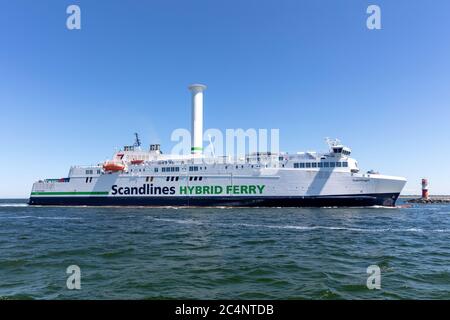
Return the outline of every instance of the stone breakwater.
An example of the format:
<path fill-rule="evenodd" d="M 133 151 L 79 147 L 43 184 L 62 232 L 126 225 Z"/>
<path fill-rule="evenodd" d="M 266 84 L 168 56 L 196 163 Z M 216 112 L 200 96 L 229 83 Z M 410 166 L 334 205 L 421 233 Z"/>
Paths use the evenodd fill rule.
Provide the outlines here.
<path fill-rule="evenodd" d="M 431 197 L 427 199 L 420 198 L 410 199 L 406 201 L 409 203 L 428 204 L 450 204 L 450 196 L 445 196 L 447 197 Z"/>

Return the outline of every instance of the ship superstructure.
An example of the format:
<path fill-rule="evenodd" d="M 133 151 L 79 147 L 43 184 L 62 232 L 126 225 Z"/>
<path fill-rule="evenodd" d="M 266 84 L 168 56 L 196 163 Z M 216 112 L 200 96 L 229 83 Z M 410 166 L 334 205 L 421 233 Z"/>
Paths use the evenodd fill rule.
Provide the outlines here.
<path fill-rule="evenodd" d="M 202 152 L 203 124 L 203 92 L 207 86 L 195 84 L 189 87 L 192 93 L 192 107 L 193 111 L 191 155 L 177 155 L 163 154 L 159 144 L 153 144 L 145 151 L 137 134 L 134 144 L 115 152 L 111 160 L 93 166 L 72 166 L 67 177 L 59 179 L 46 179 L 34 183 L 29 202 L 33 205 L 102 205 L 117 206 L 121 205 L 144 206 L 273 206 L 277 207 L 324 206 L 393 206 L 406 182 L 404 178 L 384 175 L 371 171 L 364 173 L 360 172 L 357 161 L 351 157 L 351 149 L 337 140 L 327 139 L 329 150 L 323 153 L 309 152 L 300 152 L 296 154 L 260 152 L 251 153 L 240 159 L 233 159 L 226 157 L 205 157 Z"/>

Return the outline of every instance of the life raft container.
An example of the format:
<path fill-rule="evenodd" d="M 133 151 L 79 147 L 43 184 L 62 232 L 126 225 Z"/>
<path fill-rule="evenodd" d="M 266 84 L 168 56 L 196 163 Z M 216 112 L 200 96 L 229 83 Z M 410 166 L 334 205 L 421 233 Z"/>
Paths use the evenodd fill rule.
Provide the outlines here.
<path fill-rule="evenodd" d="M 105 162 L 103 165 L 103 169 L 106 171 L 121 171 L 125 169 L 125 165 L 121 163 L 113 162 Z"/>
<path fill-rule="evenodd" d="M 141 164 L 145 161 L 144 160 L 140 160 L 134 159 L 135 160 L 131 160 L 131 164 L 136 165 Z"/>

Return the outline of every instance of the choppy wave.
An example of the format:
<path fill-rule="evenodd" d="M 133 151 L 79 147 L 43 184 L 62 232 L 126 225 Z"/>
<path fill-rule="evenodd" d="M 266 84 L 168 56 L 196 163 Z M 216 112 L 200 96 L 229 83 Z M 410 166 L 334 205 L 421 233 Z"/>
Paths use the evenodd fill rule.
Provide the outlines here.
<path fill-rule="evenodd" d="M 30 206 L 26 203 L 0 203 L 0 207 L 25 207 Z"/>
<path fill-rule="evenodd" d="M 344 231 L 365 232 L 372 232 L 376 233 L 385 232 L 446 232 L 450 232 L 450 229 L 431 229 L 413 228 L 415 227 L 409 228 L 360 228 L 348 227 L 326 226 L 307 226 L 285 225 L 269 225 L 251 224 L 247 224 L 235 224 L 240 226 L 249 227 L 259 227 L 280 229 L 284 229 L 305 230 L 305 231 L 312 230 L 321 230 L 319 229 L 328 230 Z"/>
<path fill-rule="evenodd" d="M 324 226 L 320 225 L 312 226 L 286 225 L 271 225 L 259 224 L 237 223 L 232 223 L 231 226 L 237 226 L 253 228 L 287 229 L 306 231 L 323 230 L 344 231 L 376 233 L 391 232 L 414 232 L 418 233 L 429 232 L 434 232 L 443 233 L 450 232 L 450 229 L 426 229 L 413 227 L 409 228 L 358 228 L 354 227 L 334 226 Z M 191 219 L 181 219 L 159 218 L 151 218 L 157 221 L 161 221 L 182 224 L 206 224 L 200 221 Z M 216 224 L 222 226 L 230 226 L 227 224 Z"/>
<path fill-rule="evenodd" d="M 24 216 L 4 216 L 0 215 L 0 219 L 30 219 L 49 220 L 83 220 L 83 218 L 79 217 L 54 217 L 36 216 L 32 216 L 28 215 Z"/>
<path fill-rule="evenodd" d="M 182 224 L 203 224 L 202 222 L 190 219 L 185 219 L 187 220 L 181 219 L 177 219 L 159 218 L 152 218 L 153 220 L 167 222 L 172 222 Z"/>
<path fill-rule="evenodd" d="M 0 289 L 0 299 L 69 299 L 79 297 L 71 290 L 61 290 L 67 280 L 64 276 L 66 267 L 73 264 L 79 265 L 82 272 L 90 272 L 90 289 L 82 298 L 91 299 L 193 298 L 250 299 L 266 298 L 291 299 L 448 299 L 450 222 L 448 218 L 450 206 L 443 205 L 437 210 L 423 205 L 394 211 L 390 208 L 313 209 L 273 208 L 219 208 L 171 210 L 164 208 L 147 209 L 128 207 L 73 207 L 64 209 L 23 207 L 27 204 L 12 200 L 0 209 L 0 267 L 3 285 Z M 366 289 L 368 265 L 378 265 L 383 273 L 382 290 L 376 291 Z"/>

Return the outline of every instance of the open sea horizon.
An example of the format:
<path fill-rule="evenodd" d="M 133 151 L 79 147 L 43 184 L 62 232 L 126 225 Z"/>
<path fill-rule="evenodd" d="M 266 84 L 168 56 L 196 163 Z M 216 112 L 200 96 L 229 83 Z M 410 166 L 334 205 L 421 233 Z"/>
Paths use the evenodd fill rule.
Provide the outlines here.
<path fill-rule="evenodd" d="M 38 207 L 28 206 L 25 199 L 0 199 L 0 299 L 450 299 L 450 204 L 413 205 L 395 208 L 154 208 L 134 207 Z M 78 265 L 81 271 L 81 290 L 69 290 L 65 284 L 69 275 L 65 272 L 69 265 Z M 370 290 L 367 286 L 367 267 L 377 265 L 381 272 L 381 288 Z M 403 198 L 398 201 L 399 206 L 405 203 Z"/>

